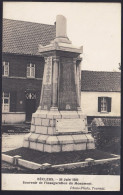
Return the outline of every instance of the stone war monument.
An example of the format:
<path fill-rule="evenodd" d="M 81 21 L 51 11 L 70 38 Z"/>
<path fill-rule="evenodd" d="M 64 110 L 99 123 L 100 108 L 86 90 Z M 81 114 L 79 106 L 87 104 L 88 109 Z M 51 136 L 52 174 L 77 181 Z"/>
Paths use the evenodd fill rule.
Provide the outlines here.
<path fill-rule="evenodd" d="M 66 31 L 66 18 L 61 15 L 57 15 L 56 20 L 56 37 L 50 44 L 45 46 L 39 45 L 39 51 L 44 58 L 45 62 L 44 69 L 43 79 L 41 91 L 40 103 L 38 108 L 36 112 L 32 116 L 31 127 L 30 132 L 26 137 L 25 135 L 23 146 L 29 148 L 40 151 L 52 153 L 54 152 L 75 151 L 80 150 L 95 149 L 94 139 L 88 132 L 87 121 L 87 117 L 82 113 L 81 106 L 81 60 L 80 55 L 83 51 L 83 47 L 78 48 L 73 46 L 70 40 L 68 39 Z"/>

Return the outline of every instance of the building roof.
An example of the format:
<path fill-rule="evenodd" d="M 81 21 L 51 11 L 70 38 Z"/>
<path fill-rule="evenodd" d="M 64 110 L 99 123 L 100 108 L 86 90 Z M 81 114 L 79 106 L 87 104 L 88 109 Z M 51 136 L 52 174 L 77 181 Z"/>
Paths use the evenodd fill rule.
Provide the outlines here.
<path fill-rule="evenodd" d="M 97 92 L 95 91 L 102 92 L 119 92 L 121 89 L 121 73 L 119 72 L 112 72 L 96 71 L 82 71 L 81 74 L 81 91 L 93 91 Z"/>
<path fill-rule="evenodd" d="M 49 42 L 54 39 L 56 35 L 56 29 L 55 25 L 50 25 L 37 23 L 21 21 L 8 19 L 3 19 L 3 41 L 2 45 L 3 49 L 3 52 L 8 53 L 22 54 L 33 55 L 40 55 L 38 52 L 38 45 L 41 44 L 44 46 L 51 43 Z"/>

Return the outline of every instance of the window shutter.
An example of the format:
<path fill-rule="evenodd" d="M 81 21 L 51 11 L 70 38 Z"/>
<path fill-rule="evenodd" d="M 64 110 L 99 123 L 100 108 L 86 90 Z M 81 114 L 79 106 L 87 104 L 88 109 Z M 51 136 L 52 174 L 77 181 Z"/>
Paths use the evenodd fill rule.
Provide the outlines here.
<path fill-rule="evenodd" d="M 27 77 L 31 76 L 30 75 L 30 69 L 31 68 L 27 67 Z"/>
<path fill-rule="evenodd" d="M 98 112 L 101 112 L 101 97 L 98 97 Z"/>
<path fill-rule="evenodd" d="M 17 98 L 16 91 L 11 91 L 10 94 L 10 112 L 16 112 L 16 106 Z"/>
<path fill-rule="evenodd" d="M 111 112 L 111 98 L 109 97 L 107 97 L 107 111 L 110 112 Z"/>
<path fill-rule="evenodd" d="M 2 75 L 4 75 L 4 63 L 3 61 L 2 70 Z"/>

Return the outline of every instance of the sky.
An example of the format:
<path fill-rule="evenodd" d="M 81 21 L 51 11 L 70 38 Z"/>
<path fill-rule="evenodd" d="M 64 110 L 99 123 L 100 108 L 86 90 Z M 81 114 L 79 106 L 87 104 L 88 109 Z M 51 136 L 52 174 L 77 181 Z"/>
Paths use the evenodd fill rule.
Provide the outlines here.
<path fill-rule="evenodd" d="M 73 45 L 79 46 L 83 46 L 83 54 L 81 55 L 82 59 L 82 70 L 105 71 L 118 71 L 119 63 L 121 63 L 121 4 L 119 3 L 74 3 L 70 3 L 62 2 L 64 3 L 56 2 L 3 2 L 3 18 L 26 21 L 41 23 L 48 24 L 53 24 L 56 20 L 56 15 L 64 15 L 67 20 L 67 34 L 68 38 L 72 41 Z"/>

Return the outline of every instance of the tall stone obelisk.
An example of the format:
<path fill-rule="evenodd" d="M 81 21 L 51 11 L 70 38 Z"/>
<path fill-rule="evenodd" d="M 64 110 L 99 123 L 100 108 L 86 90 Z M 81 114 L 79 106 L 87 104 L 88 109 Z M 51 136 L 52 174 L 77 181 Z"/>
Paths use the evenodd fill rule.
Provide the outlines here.
<path fill-rule="evenodd" d="M 45 59 L 44 73 L 39 107 L 36 112 L 32 115 L 31 128 L 30 133 L 24 139 L 24 147 L 28 147 L 37 150 L 45 152 L 57 152 L 70 151 L 91 149 L 95 148 L 94 140 L 92 136 L 88 133 L 87 122 L 87 117 L 82 113 L 80 104 L 81 100 L 81 60 L 80 55 L 84 49 L 82 47 L 78 48 L 73 46 L 70 40 L 68 39 L 66 31 L 66 18 L 59 14 L 56 18 L 56 37 L 49 45 L 45 46 L 39 45 L 39 51 Z"/>

